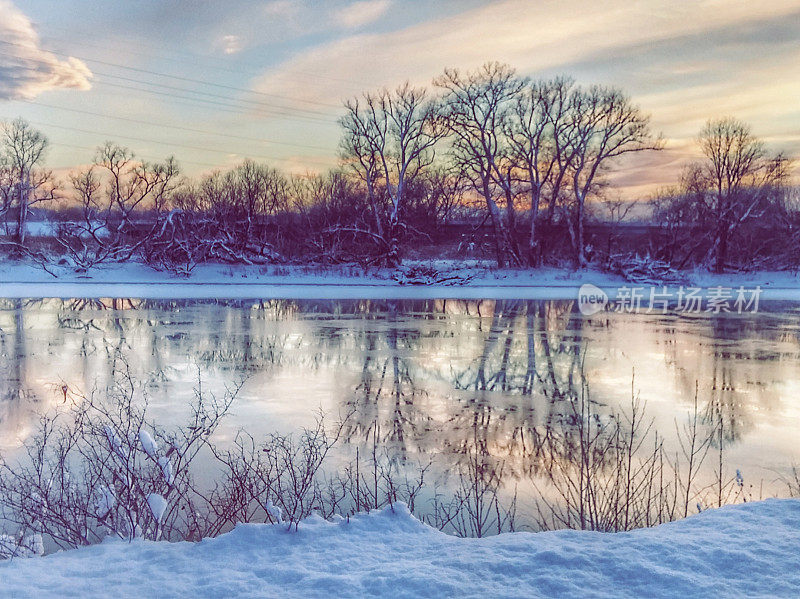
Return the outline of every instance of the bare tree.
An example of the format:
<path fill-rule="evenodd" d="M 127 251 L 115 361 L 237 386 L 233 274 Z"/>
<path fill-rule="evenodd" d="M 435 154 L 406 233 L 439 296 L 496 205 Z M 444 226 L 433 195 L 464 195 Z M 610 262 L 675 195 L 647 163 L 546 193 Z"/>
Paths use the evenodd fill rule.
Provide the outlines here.
<path fill-rule="evenodd" d="M 371 117 L 372 109 L 367 99 L 367 107 L 363 108 L 357 98 L 346 103 L 348 113 L 339 121 L 344 130 L 344 135 L 340 143 L 342 157 L 360 177 L 366 185 L 368 199 L 373 221 L 375 233 L 382 241 L 384 234 L 378 186 L 381 179 L 381 174 L 379 166 L 379 152 L 375 149 L 385 144 L 386 131 L 378 127 L 387 123 Z"/>
<path fill-rule="evenodd" d="M 289 209 L 289 182 L 281 172 L 269 166 L 247 160 L 229 172 L 214 171 L 195 184 L 182 184 L 169 197 L 169 213 L 155 213 L 158 226 L 141 252 L 147 264 L 158 269 L 166 269 L 186 276 L 200 263 L 210 260 L 217 260 L 237 264 L 254 264 L 276 259 L 278 255 L 274 242 L 280 235 L 280 230 L 273 218 Z"/>
<path fill-rule="evenodd" d="M 348 113 L 340 121 L 345 131 L 341 145 L 343 158 L 351 164 L 365 182 L 375 225 L 375 234 L 386 246 L 386 263 L 392 267 L 401 263 L 399 241 L 407 226 L 403 214 L 407 198 L 407 187 L 419 172 L 432 163 L 434 156 L 433 146 L 446 132 L 436 102 L 428 98 L 426 90 L 412 87 L 407 81 L 393 92 L 385 89 L 373 94 L 365 94 L 362 99 L 355 98 L 344 103 Z M 377 186 L 382 182 L 388 202 L 387 232 L 381 222 L 380 196 Z"/>
<path fill-rule="evenodd" d="M 698 140 L 706 160 L 705 164 L 697 165 L 690 171 L 691 184 L 704 200 L 716 223 L 711 244 L 704 262 L 709 263 L 714 259 L 714 269 L 721 273 L 725 268 L 728 257 L 730 237 L 741 224 L 751 218 L 758 216 L 759 210 L 769 198 L 770 194 L 784 183 L 788 175 L 788 161 L 781 155 L 767 157 L 763 143 L 753 136 L 749 126 L 733 118 L 725 118 L 707 122 L 700 135 Z"/>
<path fill-rule="evenodd" d="M 105 261 L 123 261 L 129 259 L 152 238 L 160 227 L 158 218 L 136 221 L 136 215 L 149 211 L 158 215 L 164 210 L 171 195 L 178 186 L 179 167 L 172 156 L 162 163 L 140 162 L 128 148 L 108 142 L 98 150 L 94 164 L 70 177 L 77 200 L 82 209 L 82 218 L 79 222 L 65 223 L 59 233 L 59 242 L 71 254 L 78 265 L 85 267 Z"/>
<path fill-rule="evenodd" d="M 350 230 L 370 230 L 370 222 L 380 224 L 380 219 L 375 220 L 368 198 L 364 197 L 363 188 L 343 170 L 334 170 L 320 175 L 301 177 L 293 177 L 290 181 L 289 192 L 294 210 L 300 216 L 303 227 L 303 239 L 313 259 L 328 263 L 360 261 L 366 265 L 370 262 L 370 257 L 365 257 L 360 243 L 363 239 L 363 235 Z"/>
<path fill-rule="evenodd" d="M 504 128 L 508 122 L 512 102 L 525 84 L 507 64 L 487 63 L 475 72 L 463 73 L 455 69 L 448 69 L 433 83 L 447 92 L 444 102 L 444 112 L 452 139 L 451 152 L 456 163 L 469 177 L 475 190 L 482 195 L 494 229 L 497 261 L 499 266 L 521 263 L 513 239 L 513 230 L 508 226 L 514 223 L 514 195 L 511 178 L 511 149 L 504 135 Z M 506 218 L 505 223 L 497 202 L 501 198 L 506 202 Z"/>
<path fill-rule="evenodd" d="M 664 257 L 680 267 L 693 260 L 720 273 L 731 265 L 730 247 L 735 244 L 746 257 L 738 263 L 753 267 L 756 259 L 775 260 L 781 266 L 794 261 L 793 245 L 796 241 L 794 218 L 795 211 L 789 200 L 789 160 L 781 154 L 768 156 L 763 143 L 753 135 L 746 124 L 729 117 L 708 122 L 697 139 L 706 159 L 688 165 L 684 171 L 679 185 L 662 191 L 653 199 L 654 217 L 663 235 L 658 247 Z M 779 236 L 783 244 L 775 245 L 772 233 L 777 228 L 783 229 L 785 236 Z"/>
<path fill-rule="evenodd" d="M 233 221 L 222 225 L 232 228 L 239 238 L 237 244 L 243 252 L 253 243 L 258 243 L 262 230 L 258 225 L 263 224 L 263 217 L 271 216 L 287 208 L 287 180 L 279 171 L 266 165 L 256 163 L 251 160 L 245 160 L 241 165 L 226 174 L 223 180 L 225 188 L 223 193 L 214 198 L 210 198 L 212 203 L 221 201 L 228 204 L 227 208 Z"/>
<path fill-rule="evenodd" d="M 461 171 L 449 164 L 441 165 L 434 164 L 423 172 L 415 181 L 413 197 L 408 197 L 413 206 L 417 220 L 414 225 L 421 228 L 425 226 L 433 228 L 445 223 L 454 216 L 463 205 L 464 196 L 469 184 Z"/>
<path fill-rule="evenodd" d="M 571 147 L 569 151 L 574 203 L 571 216 L 568 220 L 577 266 L 584 267 L 587 263 L 585 252 L 584 227 L 586 199 L 597 189 L 600 176 L 613 160 L 629 153 L 660 149 L 662 145 L 660 139 L 653 140 L 649 130 L 649 117 L 641 112 L 624 93 L 615 88 L 593 86 L 587 89 L 576 89 L 571 95 L 567 118 L 567 130 Z"/>
<path fill-rule="evenodd" d="M 34 129 L 24 120 L 19 118 L 3 125 L 0 143 L 0 193 L 2 197 L 2 209 L 4 213 L 16 208 L 16 228 L 13 239 L 20 247 L 24 247 L 26 240 L 26 228 L 30 206 L 39 202 L 55 199 L 55 187 L 51 173 L 40 168 L 48 145 L 48 140 L 42 133 Z"/>
<path fill-rule="evenodd" d="M 541 202 L 548 186 L 551 194 L 551 210 L 558 198 L 567 169 L 570 146 L 565 138 L 565 119 L 569 95 L 574 82 L 567 78 L 559 78 L 549 81 L 528 83 L 514 99 L 513 108 L 505 133 L 511 148 L 513 162 L 521 173 L 520 177 L 526 186 L 530 203 L 530 232 L 527 256 L 529 266 L 536 266 L 541 258 L 541 248 L 536 228 Z"/>

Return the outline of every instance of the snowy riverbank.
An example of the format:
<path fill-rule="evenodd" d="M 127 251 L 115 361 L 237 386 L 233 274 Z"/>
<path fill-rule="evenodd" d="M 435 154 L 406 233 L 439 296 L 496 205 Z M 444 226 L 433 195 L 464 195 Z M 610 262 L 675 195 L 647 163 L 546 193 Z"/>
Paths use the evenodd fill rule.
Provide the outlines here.
<path fill-rule="evenodd" d="M 641 597 L 797 596 L 800 591 L 800 500 L 769 500 L 711 510 L 678 522 L 627 533 L 599 533 L 572 531 L 537 533 L 519 532 L 481 539 L 464 539 L 448 536 L 415 520 L 402 506 L 331 523 L 315 517 L 302 522 L 297 534 L 275 525 L 243 525 L 225 535 L 196 544 L 108 541 L 101 545 L 58 553 L 50 556 L 0 563 L 0 597 L 27 598 L 107 596 L 120 597 L 358 597 L 362 596 L 413 597 L 469 596 L 474 597 L 548 596 Z"/>
<path fill-rule="evenodd" d="M 620 277 L 594 270 L 571 271 L 567 269 L 545 268 L 535 270 L 519 269 L 495 269 L 479 262 L 461 263 L 438 261 L 421 264 L 435 268 L 441 281 L 414 285 L 410 281 L 398 282 L 395 270 L 373 270 L 367 275 L 358 267 L 251 266 L 200 265 L 187 278 L 157 271 L 140 264 L 119 264 L 98 266 L 87 273 L 79 273 L 68 267 L 51 267 L 54 276 L 36 266 L 24 263 L 4 263 L 0 265 L 0 297 L 10 298 L 31 297 L 63 297 L 212 298 L 266 298 L 353 299 L 372 298 L 412 299 L 449 298 L 474 299 L 490 298 L 537 299 L 576 299 L 581 284 L 590 283 L 602 288 L 613 297 L 620 286 L 631 285 Z M 706 288 L 717 286 L 754 288 L 760 286 L 763 300 L 800 300 L 800 276 L 785 272 L 765 272 L 721 275 L 688 271 L 685 284 Z"/>

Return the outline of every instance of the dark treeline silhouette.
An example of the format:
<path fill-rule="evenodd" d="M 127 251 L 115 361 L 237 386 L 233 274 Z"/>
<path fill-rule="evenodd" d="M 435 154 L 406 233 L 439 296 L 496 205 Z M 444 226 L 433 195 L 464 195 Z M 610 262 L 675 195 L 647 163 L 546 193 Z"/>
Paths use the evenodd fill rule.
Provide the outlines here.
<path fill-rule="evenodd" d="M 0 151 L 0 215 L 5 217 L 8 236 L 4 244 L 14 256 L 27 255 L 45 263 L 53 253 L 64 255 L 81 269 L 105 262 L 138 259 L 154 267 L 184 273 L 207 261 L 248 264 L 298 261 L 398 266 L 404 258 L 457 257 L 493 258 L 499 266 L 537 266 L 543 263 L 608 266 L 620 252 L 638 253 L 679 267 L 701 265 L 720 271 L 744 266 L 796 267 L 798 214 L 789 184 L 789 160 L 782 155 L 771 156 L 745 123 L 729 118 L 709 121 L 697 139 L 704 158 L 687 166 L 679 184 L 651 198 L 652 219 L 633 234 L 622 234 L 628 209 L 608 192 L 609 175 L 626 155 L 662 149 L 662 140 L 650 133 L 649 118 L 620 89 L 596 85 L 582 86 L 565 77 L 541 81 L 519 76 L 507 65 L 490 62 L 471 72 L 448 69 L 426 89 L 403 84 L 393 90 L 384 89 L 347 100 L 341 124 L 340 166 L 324 173 L 297 177 L 249 160 L 228 171 L 216 171 L 194 180 L 182 176 L 174 157 L 157 164 L 140 160 L 128 149 L 110 142 L 98 148 L 93 164 L 70 175 L 69 181 L 58 184 L 43 164 L 48 139 L 21 119 L 5 124 Z M 33 244 L 26 234 L 32 207 L 46 206 L 61 198 L 57 226 L 45 243 Z M 606 237 L 597 234 L 597 223 L 602 220 Z"/>

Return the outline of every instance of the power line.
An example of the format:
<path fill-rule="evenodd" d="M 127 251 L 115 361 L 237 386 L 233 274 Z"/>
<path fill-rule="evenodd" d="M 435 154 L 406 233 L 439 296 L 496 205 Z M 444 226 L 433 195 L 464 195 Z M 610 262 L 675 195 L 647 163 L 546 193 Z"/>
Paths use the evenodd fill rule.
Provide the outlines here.
<path fill-rule="evenodd" d="M 102 73 L 96 73 L 102 76 L 125 80 L 154 87 L 158 87 L 190 93 L 224 99 L 226 102 L 199 97 L 188 96 L 162 91 L 99 80 L 92 81 L 95 84 L 99 84 L 175 98 L 242 110 L 253 110 L 258 109 L 262 111 L 271 110 L 267 115 L 280 117 L 290 120 L 303 120 L 311 122 L 336 123 L 335 119 L 326 118 L 311 115 L 324 115 L 324 113 L 302 109 L 294 109 L 246 99 L 239 99 L 212 93 L 166 85 L 154 82 L 145 81 Z M 50 65 L 45 61 L 33 58 L 23 58 L 24 61 L 37 63 L 45 65 Z M 235 104 L 235 102 L 251 102 L 252 106 Z M 19 58 L 12 54 L 0 52 L 3 55 Z"/>
<path fill-rule="evenodd" d="M 213 152 L 228 155 L 240 153 L 227 150 L 220 150 L 170 142 L 156 140 L 127 135 L 112 134 L 101 132 L 37 121 L 29 121 L 33 124 L 44 127 L 52 127 L 82 133 L 114 137 L 120 137 L 142 142 L 147 143 L 151 143 L 207 152 Z M 273 156 L 267 156 L 251 155 L 251 157 L 263 160 L 275 160 L 285 162 L 290 159 Z M 304 158 L 304 160 L 326 166 L 330 166 L 329 162 L 325 162 L 311 158 Z M 0 117 L 2 119 L 9 120 L 9 117 Z"/>
<path fill-rule="evenodd" d="M 157 55 L 159 59 L 182 64 L 189 64 L 196 65 L 198 58 L 221 61 L 220 57 L 182 51 L 169 48 L 171 56 L 167 56 L 162 53 Z M 244 63 L 250 69 L 236 69 L 226 66 L 204 64 L 203 68 L 211 68 L 236 74 L 249 75 L 261 75 L 264 68 L 250 63 Z M 295 70 L 294 73 L 308 77 L 358 85 L 362 87 L 369 87 L 364 82 L 312 72 Z M 152 59 L 154 55 L 131 49 L 130 46 L 140 47 L 140 42 L 122 39 L 115 35 L 115 43 L 121 41 L 130 47 L 125 52 Z M 90 43 L 84 40 L 68 39 L 66 43 L 107 50 L 107 46 Z M 47 23 L 47 28 L 58 29 L 74 34 L 74 30 Z M 175 54 L 185 56 L 186 59 L 175 58 Z M 49 37 L 59 43 L 58 38 Z M 147 45 L 152 48 L 152 43 Z M 64 39 L 59 41 L 65 43 Z M 164 46 L 160 47 L 165 50 Z"/>
<path fill-rule="evenodd" d="M 137 87 L 101 81 L 94 81 L 93 83 L 109 87 L 143 92 L 172 98 L 170 105 L 173 104 L 198 108 L 209 108 L 204 104 L 197 103 L 210 102 L 215 105 L 214 111 L 237 115 L 251 116 L 254 112 L 244 107 L 232 108 L 228 105 L 199 98 L 188 98 L 154 90 L 145 90 Z M 130 99 L 130 94 L 109 90 L 102 92 L 105 94 Z M 303 117 L 290 117 L 283 118 L 283 120 L 297 120 L 304 121 Z M 324 124 L 330 125 L 337 124 L 332 121 L 315 121 Z M 278 116 L 276 115 L 264 115 L 267 116 Z"/>
<path fill-rule="evenodd" d="M 47 52 L 69 58 L 76 58 L 86 61 L 136 72 L 205 85 L 269 97 L 287 100 L 294 102 L 303 102 L 328 107 L 339 108 L 339 105 L 334 105 L 328 103 L 282 95 L 263 92 L 242 88 L 190 78 L 162 73 L 155 71 L 122 65 L 106 61 L 78 56 L 68 53 L 44 49 L 41 49 Z M 0 39 L 0 43 L 23 48 L 28 48 L 25 45 Z"/>
<path fill-rule="evenodd" d="M 48 141 L 49 145 L 90 151 L 94 152 L 98 149 L 95 147 L 91 147 L 65 143 L 61 142 L 54 142 Z M 219 168 L 220 164 L 215 164 L 184 160 L 180 160 L 179 163 L 184 164 L 190 164 L 200 166 L 204 166 L 212 168 Z M 139 154 L 137 156 L 144 159 L 156 161 L 161 159 L 155 157 Z"/>
<path fill-rule="evenodd" d="M 78 149 L 94 152 L 97 150 L 97 147 L 82 146 L 78 145 L 60 142 L 54 142 L 48 141 L 48 144 L 53 146 Z M 221 165 L 217 163 L 215 164 L 181 159 L 177 161 L 180 164 L 191 164 L 191 165 L 207 167 L 214 169 L 219 169 Z M 153 161 L 158 161 L 162 158 L 137 153 L 135 157 Z M 289 171 L 289 173 L 302 178 L 306 177 L 307 173 L 298 173 Z"/>
<path fill-rule="evenodd" d="M 203 98 L 196 98 L 178 95 L 171 93 L 147 89 L 121 84 L 117 84 L 105 81 L 95 81 L 92 83 L 118 88 L 138 91 L 155 95 L 169 97 L 175 99 L 218 106 L 215 110 L 220 110 L 235 114 L 246 115 L 250 114 L 256 109 L 255 107 L 239 106 L 228 103 L 220 102 Z M 286 120 L 295 120 L 328 124 L 337 124 L 338 121 L 318 119 L 301 115 L 285 115 L 272 113 L 265 116 L 280 117 Z"/>
<path fill-rule="evenodd" d="M 326 147 L 269 140 L 223 133 L 168 124 L 141 120 L 125 117 L 100 113 L 48 104 L 32 100 L 26 100 L 27 103 L 50 108 L 116 120 L 148 125 L 185 131 L 225 137 L 235 139 L 260 143 L 281 145 L 285 146 L 327 151 L 331 151 L 331 148 Z"/>
<path fill-rule="evenodd" d="M 238 102 L 249 103 L 259 107 L 265 107 L 273 110 L 294 111 L 303 112 L 315 116 L 326 117 L 327 113 L 305 109 L 296 109 L 268 104 L 263 102 L 244 98 L 235 98 L 230 96 L 195 90 L 153 82 L 143 81 L 138 79 L 103 73 L 94 73 L 100 76 L 157 87 L 201 95 Z M 320 119 L 321 120 L 332 120 L 327 118 Z M 287 113 L 278 113 L 282 115 Z"/>

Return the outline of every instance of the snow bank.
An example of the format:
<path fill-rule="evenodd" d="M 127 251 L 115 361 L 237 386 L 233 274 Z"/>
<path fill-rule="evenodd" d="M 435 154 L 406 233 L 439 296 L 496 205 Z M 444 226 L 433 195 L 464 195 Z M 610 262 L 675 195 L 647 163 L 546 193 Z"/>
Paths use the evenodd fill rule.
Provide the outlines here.
<path fill-rule="evenodd" d="M 589 269 L 576 271 L 555 268 L 527 269 L 495 269 L 479 261 L 462 262 L 439 260 L 423 263 L 464 281 L 423 285 L 402 285 L 392 279 L 393 270 L 374 270 L 366 274 L 355 268 L 341 267 L 320 268 L 296 266 L 231 266 L 208 264 L 200 265 L 187 277 L 179 277 L 134 263 L 101 265 L 84 274 L 67 267 L 51 267 L 56 278 L 33 265 L 20 262 L 0 263 L 0 298 L 47 297 L 118 297 L 184 299 L 201 298 L 251 299 L 256 298 L 291 299 L 295 298 L 324 299 L 575 299 L 582 284 L 591 283 L 603 289 L 613 298 L 619 287 L 632 285 L 618 276 Z M 715 275 L 699 272 L 687 273 L 687 284 L 703 287 L 716 286 L 762 288 L 761 300 L 800 300 L 800 276 L 786 272 Z"/>
<path fill-rule="evenodd" d="M 769 500 L 762 502 L 725 507 L 651 529 L 612 534 L 571 531 L 508 534 L 482 539 L 461 539 L 448 536 L 415 520 L 402 506 L 331 523 L 313 517 L 301 523 L 299 533 L 287 532 L 284 526 L 242 525 L 228 534 L 196 544 L 110 541 L 97 546 L 36 558 L 0 563 L 0 596 L 7 597 L 268 597 L 358 597 L 367 595 L 393 597 L 496 596 L 645 596 L 649 597 L 714 596 L 797 596 L 800 592 L 800 500 Z"/>

